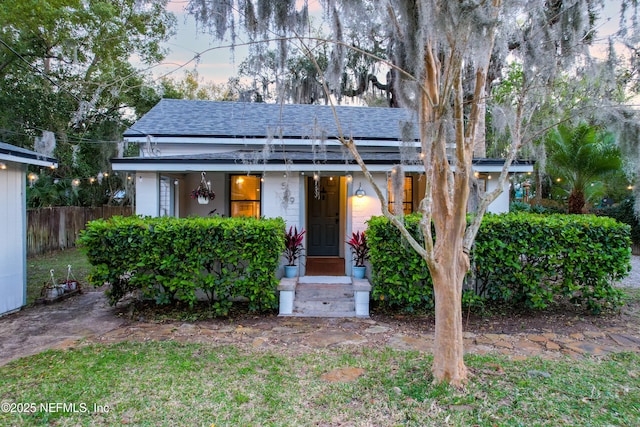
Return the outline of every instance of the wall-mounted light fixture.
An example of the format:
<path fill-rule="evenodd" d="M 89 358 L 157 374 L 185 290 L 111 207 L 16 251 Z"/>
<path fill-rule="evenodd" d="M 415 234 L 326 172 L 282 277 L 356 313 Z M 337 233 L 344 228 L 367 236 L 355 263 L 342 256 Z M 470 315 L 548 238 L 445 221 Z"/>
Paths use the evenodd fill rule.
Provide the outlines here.
<path fill-rule="evenodd" d="M 355 192 L 355 195 L 359 198 L 365 197 L 366 193 L 362 188 L 360 183 L 358 188 Z"/>
<path fill-rule="evenodd" d="M 348 183 L 352 182 L 352 176 L 351 174 L 347 174 L 346 177 L 346 179 Z"/>
<path fill-rule="evenodd" d="M 0 162 L 0 170 L 6 170 L 7 168 L 7 167 L 6 163 L 2 162 Z"/>

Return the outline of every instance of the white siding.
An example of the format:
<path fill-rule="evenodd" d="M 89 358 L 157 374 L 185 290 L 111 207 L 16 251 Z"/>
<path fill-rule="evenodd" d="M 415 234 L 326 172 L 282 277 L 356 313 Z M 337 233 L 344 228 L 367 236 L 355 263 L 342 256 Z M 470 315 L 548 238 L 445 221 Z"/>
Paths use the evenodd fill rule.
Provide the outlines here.
<path fill-rule="evenodd" d="M 26 166 L 14 163 L 7 162 L 7 169 L 0 171 L 0 234 L 2 238 L 0 242 L 0 314 L 16 310 L 26 304 L 26 180 L 25 176 Z"/>
<path fill-rule="evenodd" d="M 351 231 L 362 231 L 367 229 L 366 221 L 372 217 L 382 215 L 381 204 L 373 188 L 361 172 L 353 175 L 353 179 L 351 185 L 351 193 L 348 195 L 351 208 Z M 386 174 L 374 174 L 374 180 L 386 195 L 387 184 L 386 183 Z M 364 197 L 357 197 L 355 193 L 361 185 L 366 194 Z"/>
<path fill-rule="evenodd" d="M 502 192 L 488 207 L 488 212 L 496 214 L 509 212 L 509 184 L 508 180 L 504 187 Z M 498 182 L 497 175 L 493 175 L 491 180 L 487 180 L 487 192 L 493 191 L 497 186 Z"/>
<path fill-rule="evenodd" d="M 304 226 L 303 207 L 305 202 L 304 189 L 304 180 L 299 173 L 289 173 L 286 178 L 284 172 L 271 172 L 265 174 L 262 189 L 262 206 L 263 216 L 270 218 L 281 217 L 285 220 L 287 228 L 291 226 L 295 226 L 299 229 Z M 286 204 L 283 201 L 287 185 L 289 189 L 289 196 Z"/>
<path fill-rule="evenodd" d="M 151 172 L 138 172 L 136 178 L 136 196 L 135 200 L 136 214 L 139 215 L 156 217 L 159 216 L 160 201 L 159 198 L 159 177 L 157 173 Z"/>

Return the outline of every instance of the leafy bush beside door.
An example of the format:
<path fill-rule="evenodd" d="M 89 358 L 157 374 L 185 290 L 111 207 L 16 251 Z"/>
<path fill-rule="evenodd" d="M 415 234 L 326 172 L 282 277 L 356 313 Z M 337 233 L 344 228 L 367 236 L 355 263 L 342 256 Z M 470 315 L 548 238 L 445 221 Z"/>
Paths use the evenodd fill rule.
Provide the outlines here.
<path fill-rule="evenodd" d="M 91 221 L 79 239 L 94 269 L 89 278 L 91 285 L 102 286 L 105 282 L 110 284 L 107 294 L 111 304 L 115 304 L 131 291 L 138 290 L 142 297 L 155 300 L 159 304 L 167 304 L 180 301 L 193 305 L 197 300 L 196 291 L 200 290 L 206 294 L 217 313 L 223 315 L 227 313 L 233 299 L 241 297 L 248 299 L 250 310 L 272 309 L 277 306 L 276 292 L 277 280 L 275 274 L 280 262 L 280 256 L 284 248 L 284 221 L 280 219 L 228 218 L 213 217 L 201 218 L 168 218 L 114 217 L 108 220 Z"/>
<path fill-rule="evenodd" d="M 466 283 L 479 297 L 506 306 L 542 309 L 565 302 L 597 312 L 605 308 L 614 307 L 621 303 L 621 292 L 613 283 L 627 275 L 630 267 L 630 227 L 610 218 L 587 215 L 543 215 L 519 213 L 500 215 L 488 215 L 484 218 L 472 252 L 472 275 Z M 408 311 L 433 307 L 433 290 L 426 264 L 402 239 L 398 231 L 383 217 L 374 217 L 369 222 L 368 235 L 372 270 L 372 298 L 387 306 Z M 418 226 L 419 215 L 405 216 L 405 223 L 412 234 L 422 237 Z"/>

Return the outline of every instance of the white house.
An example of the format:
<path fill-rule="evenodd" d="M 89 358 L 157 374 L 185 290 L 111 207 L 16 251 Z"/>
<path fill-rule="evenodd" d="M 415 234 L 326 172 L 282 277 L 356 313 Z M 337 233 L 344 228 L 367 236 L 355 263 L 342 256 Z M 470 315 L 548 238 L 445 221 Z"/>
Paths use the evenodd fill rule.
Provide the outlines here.
<path fill-rule="evenodd" d="M 22 148 L 0 142 L 0 234 L 2 238 L 0 242 L 0 315 L 17 310 L 26 304 L 26 250 L 26 171 L 29 164 L 44 167 L 57 168 L 56 160 Z"/>
<path fill-rule="evenodd" d="M 402 109 L 337 106 L 335 112 L 330 106 L 224 102 L 163 99 L 124 134 L 125 140 L 140 145 L 139 157 L 112 159 L 113 170 L 136 173 L 136 214 L 155 216 L 170 215 L 180 217 L 203 215 L 284 217 L 287 223 L 306 230 L 306 262 L 301 263 L 308 268 L 318 259 L 335 259 L 350 275 L 351 261 L 345 239 L 353 231 L 365 229 L 370 216 L 381 214 L 380 202 L 357 164 L 336 138 L 340 134 L 355 141 L 363 158 L 377 183 L 382 189 L 388 189 L 388 181 L 394 165 L 404 164 L 404 205 L 406 213 L 416 210 L 423 187 L 416 118 L 411 111 Z M 504 162 L 500 159 L 475 159 L 474 164 L 476 175 L 487 190 L 492 189 Z M 205 206 L 189 196 L 203 179 L 216 192 L 216 198 Z M 492 212 L 508 211 L 509 193 L 505 192 L 489 207 Z M 531 173 L 532 163 L 513 164 L 511 173 Z"/>

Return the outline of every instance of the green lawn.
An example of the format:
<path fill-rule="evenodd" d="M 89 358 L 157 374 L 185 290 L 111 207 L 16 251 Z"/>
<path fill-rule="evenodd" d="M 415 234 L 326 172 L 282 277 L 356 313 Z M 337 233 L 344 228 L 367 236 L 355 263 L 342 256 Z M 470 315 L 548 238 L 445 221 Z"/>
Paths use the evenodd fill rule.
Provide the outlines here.
<path fill-rule="evenodd" d="M 63 251 L 57 251 L 49 254 L 31 257 L 27 258 L 27 305 L 32 304 L 40 295 L 43 285 L 51 282 L 50 274 L 50 270 L 54 268 L 54 276 L 57 281 L 61 281 L 66 280 L 67 274 L 67 266 L 71 264 L 73 276 L 83 285 L 87 286 L 87 281 L 86 279 L 91 267 L 84 253 L 76 248 L 71 248 Z"/>
<path fill-rule="evenodd" d="M 87 346 L 65 351 L 50 351 L 15 361 L 0 369 L 0 398 L 3 410 L 0 414 L 0 425 L 86 425 L 293 426 L 297 425 L 404 426 L 446 425 L 461 426 L 559 426 L 639 425 L 640 415 L 640 355 L 620 354 L 601 359 L 550 361 L 535 359 L 517 362 L 498 357 L 470 356 L 467 360 L 471 373 L 469 386 L 463 391 L 432 385 L 429 371 L 431 358 L 415 352 L 401 352 L 389 350 L 337 349 L 291 356 L 281 353 L 240 350 L 234 347 L 170 342 L 148 342 Z M 362 368 L 364 374 L 349 382 L 329 382 L 321 377 L 338 368 Z M 32 413 L 11 413 L 6 410 L 19 409 L 18 404 L 27 404 Z"/>
<path fill-rule="evenodd" d="M 283 352 L 247 351 L 230 346 L 168 342 L 148 342 L 82 346 L 68 351 L 50 351 L 18 360 L 0 368 L 0 425 L 23 425 L 250 426 L 344 425 L 355 426 L 560 426 L 640 426 L 640 354 L 623 354 L 580 360 L 548 361 L 537 359 L 514 361 L 495 356 L 467 356 L 471 382 L 464 391 L 433 385 L 430 373 L 431 357 L 418 353 L 379 349 L 341 348 L 290 356 Z M 89 266 L 81 251 L 71 250 L 28 259 L 28 285 L 30 302 L 38 296 L 42 284 L 49 279 L 49 269 L 54 268 L 58 279 L 66 279 L 66 265 L 71 264 L 76 278 L 85 284 Z M 361 368 L 362 376 L 348 382 L 328 382 L 322 375 L 343 368 Z M 640 291 L 634 290 L 626 298 L 640 299 Z"/>

